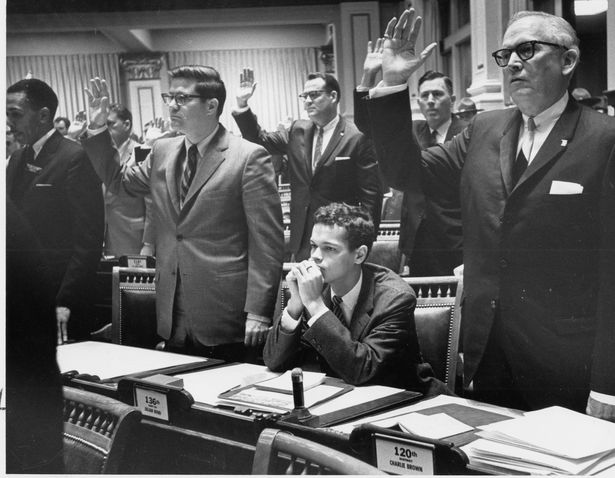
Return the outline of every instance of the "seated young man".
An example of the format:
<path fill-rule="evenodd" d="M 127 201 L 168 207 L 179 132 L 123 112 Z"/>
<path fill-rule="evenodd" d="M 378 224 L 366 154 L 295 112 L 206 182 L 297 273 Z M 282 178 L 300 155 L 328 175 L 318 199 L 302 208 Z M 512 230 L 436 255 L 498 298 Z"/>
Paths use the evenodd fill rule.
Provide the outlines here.
<path fill-rule="evenodd" d="M 424 391 L 431 382 L 431 366 L 422 362 L 414 322 L 415 295 L 411 287 L 389 269 L 366 262 L 375 235 L 374 226 L 369 214 L 359 207 L 335 203 L 317 209 L 311 237 L 311 258 L 297 264 L 286 277 L 291 297 L 281 316 L 276 318 L 267 339 L 263 354 L 265 363 L 272 371 L 283 371 L 299 366 L 307 370 L 324 371 L 327 375 L 340 377 L 349 384 L 379 384 Z"/>

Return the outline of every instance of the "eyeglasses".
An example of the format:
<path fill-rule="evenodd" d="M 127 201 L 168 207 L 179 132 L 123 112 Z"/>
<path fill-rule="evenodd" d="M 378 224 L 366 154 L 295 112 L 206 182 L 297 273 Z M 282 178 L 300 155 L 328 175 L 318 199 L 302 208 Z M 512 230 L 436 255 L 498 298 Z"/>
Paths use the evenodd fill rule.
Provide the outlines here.
<path fill-rule="evenodd" d="M 161 94 L 162 99 L 166 105 L 170 105 L 173 100 L 175 101 L 176 105 L 181 106 L 185 105 L 191 98 L 207 98 L 201 95 L 181 94 L 183 93 L 172 94 L 168 94 Z"/>
<path fill-rule="evenodd" d="M 491 54 L 499 67 L 505 67 L 508 65 L 512 52 L 515 52 L 522 61 L 526 61 L 532 58 L 535 54 L 536 48 L 536 44 L 541 44 L 559 48 L 568 49 L 563 45 L 535 40 L 523 42 L 511 49 L 509 48 L 499 49 Z"/>
<path fill-rule="evenodd" d="M 301 94 L 298 95 L 301 100 L 306 101 L 308 97 L 312 102 L 318 98 L 324 93 L 327 92 L 324 90 L 312 90 L 314 91 L 305 92 Z"/>

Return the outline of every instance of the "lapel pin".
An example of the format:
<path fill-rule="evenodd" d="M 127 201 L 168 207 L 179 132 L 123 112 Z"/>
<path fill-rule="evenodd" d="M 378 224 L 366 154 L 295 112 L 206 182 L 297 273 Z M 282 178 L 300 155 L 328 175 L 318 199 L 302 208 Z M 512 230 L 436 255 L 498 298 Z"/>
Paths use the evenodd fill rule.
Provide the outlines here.
<path fill-rule="evenodd" d="M 568 142 L 568 140 L 564 139 L 562 139 L 561 142 L 561 147 L 566 147 Z"/>

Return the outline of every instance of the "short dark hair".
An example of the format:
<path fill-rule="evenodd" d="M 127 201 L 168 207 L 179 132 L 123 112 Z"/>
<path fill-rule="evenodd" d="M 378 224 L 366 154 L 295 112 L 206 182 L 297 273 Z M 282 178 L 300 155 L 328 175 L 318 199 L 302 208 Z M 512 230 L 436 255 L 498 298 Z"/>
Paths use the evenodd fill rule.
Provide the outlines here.
<path fill-rule="evenodd" d="M 339 226 L 346 230 L 346 236 L 348 244 L 350 250 L 354 250 L 363 245 L 367 246 L 369 252 L 374 241 L 375 231 L 373 220 L 367 209 L 361 206 L 354 206 L 343 203 L 333 203 L 318 208 L 314 215 L 314 224 L 321 224 L 329 226 Z"/>
<path fill-rule="evenodd" d="M 129 109 L 125 106 L 119 103 L 114 103 L 109 106 L 110 112 L 114 112 L 117 116 L 117 117 L 123 121 L 129 120 L 132 126 L 133 122 L 133 118 L 131 113 Z"/>
<path fill-rule="evenodd" d="M 419 89 L 424 82 L 440 78 L 442 78 L 444 82 L 447 89 L 449 95 L 452 96 L 453 94 L 453 87 L 452 80 L 447 76 L 440 72 L 429 70 L 420 77 L 418 81 L 418 85 Z"/>
<path fill-rule="evenodd" d="M 38 79 L 30 78 L 32 79 L 23 79 L 12 85 L 7 90 L 7 94 L 16 93 L 25 93 L 28 102 L 31 108 L 32 109 L 37 111 L 47 107 L 50 113 L 50 119 L 54 118 L 58 105 L 58 100 L 57 96 L 51 87 L 46 83 Z"/>
<path fill-rule="evenodd" d="M 54 123 L 54 125 L 60 122 L 64 122 L 67 131 L 70 126 L 71 122 L 70 121 L 67 117 L 60 117 L 62 116 L 55 118 Z"/>
<path fill-rule="evenodd" d="M 210 99 L 214 98 L 218 100 L 218 105 L 217 116 L 221 116 L 226 98 L 226 91 L 225 86 L 217 70 L 210 66 L 192 65 L 184 65 L 172 69 L 169 73 L 171 79 L 177 78 L 190 79 L 197 81 L 195 89 L 198 94 L 206 98 Z"/>
<path fill-rule="evenodd" d="M 337 100 L 340 101 L 340 87 L 339 83 L 335 77 L 331 74 L 318 72 L 308 73 L 308 80 L 318 79 L 323 79 L 325 83 L 324 87 L 327 92 L 335 91 L 337 94 Z"/>

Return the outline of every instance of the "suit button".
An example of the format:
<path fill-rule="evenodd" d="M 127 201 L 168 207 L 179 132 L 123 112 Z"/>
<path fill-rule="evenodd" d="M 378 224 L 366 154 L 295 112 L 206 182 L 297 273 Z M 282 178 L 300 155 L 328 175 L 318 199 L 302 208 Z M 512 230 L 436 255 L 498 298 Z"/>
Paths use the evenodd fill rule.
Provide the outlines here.
<path fill-rule="evenodd" d="M 505 218 L 503 215 L 499 217 L 499 220 L 500 224 L 504 224 L 505 222 Z"/>
<path fill-rule="evenodd" d="M 500 258 L 500 266 L 503 270 L 504 269 L 508 267 L 508 261 L 506 259 L 502 258 L 501 260 Z"/>
<path fill-rule="evenodd" d="M 176 237 L 176 238 L 178 241 L 182 241 L 183 240 L 183 236 L 182 234 L 178 234 Z"/>

